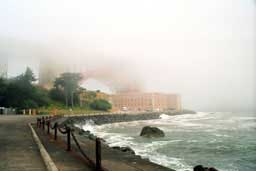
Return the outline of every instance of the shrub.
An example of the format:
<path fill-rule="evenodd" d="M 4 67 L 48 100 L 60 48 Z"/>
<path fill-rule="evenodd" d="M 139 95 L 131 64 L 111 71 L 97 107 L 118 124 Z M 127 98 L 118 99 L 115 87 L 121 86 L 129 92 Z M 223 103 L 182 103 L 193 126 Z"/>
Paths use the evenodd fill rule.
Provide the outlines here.
<path fill-rule="evenodd" d="M 112 106 L 107 100 L 101 99 L 97 99 L 93 101 L 90 105 L 91 108 L 97 110 L 107 111 L 111 109 L 112 107 Z"/>

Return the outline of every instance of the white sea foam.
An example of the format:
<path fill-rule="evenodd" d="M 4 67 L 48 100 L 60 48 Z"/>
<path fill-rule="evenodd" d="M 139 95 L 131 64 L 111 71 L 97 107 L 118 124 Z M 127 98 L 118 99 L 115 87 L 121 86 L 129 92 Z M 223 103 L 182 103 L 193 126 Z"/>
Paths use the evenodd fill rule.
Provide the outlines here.
<path fill-rule="evenodd" d="M 192 170 L 192 166 L 190 166 L 184 162 L 184 160 L 177 158 L 169 157 L 165 155 L 157 153 L 153 153 L 155 154 L 153 156 L 149 158 L 149 160 L 155 163 L 168 167 L 173 167 L 178 168 L 177 171 L 179 171 Z"/>
<path fill-rule="evenodd" d="M 189 140 L 186 142 L 191 143 L 197 143 L 199 141 L 197 140 Z"/>
<path fill-rule="evenodd" d="M 83 125 L 84 129 L 92 131 L 96 135 L 106 140 L 107 143 L 111 146 L 118 146 L 122 147 L 129 146 L 134 150 L 136 154 L 141 156 L 161 165 L 172 168 L 178 171 L 192 170 L 192 166 L 188 164 L 192 161 L 200 161 L 200 159 L 192 158 L 188 155 L 183 153 L 183 145 L 185 150 L 189 152 L 188 144 L 192 148 L 190 149 L 197 148 L 202 144 L 202 149 L 206 149 L 203 145 L 210 145 L 215 147 L 222 155 L 228 155 L 228 153 L 221 153 L 235 147 L 228 145 L 230 144 L 226 142 L 233 142 L 237 137 L 236 132 L 242 130 L 252 130 L 256 126 L 255 121 L 256 117 L 232 116 L 234 115 L 219 113 L 205 113 L 201 112 L 197 114 L 175 115 L 171 116 L 164 114 L 160 115 L 160 118 L 155 120 L 139 121 L 126 122 L 109 124 L 98 126 L 94 125 L 94 123 L 88 122 Z M 142 127 L 147 125 L 154 126 L 161 128 L 166 133 L 167 137 L 152 140 L 139 137 L 139 133 Z M 234 166 L 228 166 L 224 164 L 225 168 L 217 168 L 224 171 L 237 171 L 238 165 L 229 158 L 233 158 L 229 155 L 226 159 L 231 162 Z M 163 149 L 173 148 L 172 147 L 176 148 L 169 152 L 169 150 L 163 151 Z M 206 139 L 202 139 L 201 135 L 205 135 Z M 196 155 L 193 151 L 193 154 L 187 153 L 192 156 Z M 216 162 L 221 162 L 216 157 Z M 175 157 L 177 156 L 184 156 L 181 158 Z M 211 158 L 214 162 L 215 159 Z M 236 144 L 235 148 L 238 148 Z M 245 148 L 241 148 L 242 151 Z"/>
<path fill-rule="evenodd" d="M 191 114 L 179 115 L 175 115 L 169 116 L 171 115 L 162 114 L 160 115 L 160 119 L 147 121 L 148 124 L 156 125 L 169 126 L 174 125 L 172 126 L 185 127 L 207 127 L 207 125 L 201 123 L 195 122 L 192 121 L 204 120 L 208 120 L 213 118 L 213 116 L 208 116 L 210 114 L 208 113 L 204 113 L 202 112 L 198 114 Z M 166 129 L 164 128 L 165 131 L 172 131 L 167 129 Z"/>
<path fill-rule="evenodd" d="M 135 151 L 135 154 L 139 155 L 143 158 L 149 158 L 149 160 L 155 163 L 168 167 L 173 166 L 171 167 L 180 168 L 176 170 L 179 171 L 183 171 L 186 169 L 191 169 L 191 167 L 185 164 L 182 160 L 183 159 L 174 158 L 163 155 L 156 152 L 157 150 L 158 149 L 170 143 L 176 143 L 181 141 L 183 140 L 162 141 L 154 141 L 150 143 L 139 143 L 134 141 L 134 137 L 130 137 L 124 134 L 112 133 L 103 132 L 104 128 L 106 128 L 106 126 L 93 126 L 95 127 L 94 132 L 96 135 L 104 139 L 110 147 L 116 146 L 123 147 L 129 146 L 130 147 Z M 118 127 L 120 125 L 116 123 L 111 126 Z M 89 128 L 91 127 L 87 125 L 83 128 Z M 108 128 L 111 125 L 107 125 Z"/>
<path fill-rule="evenodd" d="M 95 124 L 93 120 L 85 120 L 85 121 L 78 124 L 75 124 L 75 126 L 86 131 L 94 132 L 95 126 Z"/>
<path fill-rule="evenodd" d="M 164 114 L 162 114 L 158 117 L 161 119 L 167 119 L 171 118 L 171 116 Z"/>
<path fill-rule="evenodd" d="M 232 137 L 232 136 L 224 134 L 218 134 L 216 133 L 212 135 L 215 135 L 213 136 L 220 137 L 228 138 Z"/>
<path fill-rule="evenodd" d="M 191 122 L 202 119 L 210 119 L 209 113 L 201 113 L 194 115 L 196 114 L 178 115 L 171 116 L 164 114 L 160 115 L 160 119 L 155 120 L 139 121 L 135 121 L 127 123 L 128 122 L 108 124 L 97 126 L 91 121 L 85 123 L 82 128 L 85 130 L 89 130 L 97 136 L 102 138 L 106 140 L 107 144 L 111 147 L 115 146 L 124 147 L 128 146 L 132 148 L 135 152 L 135 154 L 139 155 L 143 158 L 149 158 L 150 161 L 160 164 L 164 166 L 174 168 L 178 171 L 191 170 L 191 166 L 187 165 L 182 159 L 172 157 L 161 154 L 156 151 L 166 145 L 173 143 L 178 143 L 184 140 L 155 141 L 147 143 L 139 143 L 134 141 L 134 137 L 132 137 L 126 134 L 118 133 L 112 133 L 107 131 L 109 130 L 118 129 L 130 127 L 134 127 L 146 125 L 161 125 L 163 130 L 166 132 L 171 132 L 173 128 L 167 127 L 171 125 L 182 128 L 181 132 L 184 131 L 184 127 L 205 127 L 205 125 L 198 123 Z M 189 140 L 189 143 L 197 143 L 197 140 Z"/>
<path fill-rule="evenodd" d="M 135 152 L 135 154 L 139 155 L 143 158 L 147 158 L 151 161 L 158 164 L 168 167 L 178 168 L 177 171 L 191 170 L 191 166 L 187 165 L 182 159 L 170 157 L 167 156 L 156 152 L 157 150 L 158 149 L 168 144 L 173 143 L 177 143 L 183 140 L 162 141 L 154 141 L 150 143 L 143 143 L 133 142 L 134 138 L 132 137 L 127 137 L 127 135 L 114 133 L 109 133 L 95 132 L 97 136 L 98 136 L 106 140 L 107 144 L 111 147 L 115 146 L 124 147 L 128 146 L 132 148 Z"/>
<path fill-rule="evenodd" d="M 252 117 L 248 117 L 242 116 L 244 117 L 233 117 L 234 119 L 239 120 L 256 120 L 256 117 L 250 116 Z"/>

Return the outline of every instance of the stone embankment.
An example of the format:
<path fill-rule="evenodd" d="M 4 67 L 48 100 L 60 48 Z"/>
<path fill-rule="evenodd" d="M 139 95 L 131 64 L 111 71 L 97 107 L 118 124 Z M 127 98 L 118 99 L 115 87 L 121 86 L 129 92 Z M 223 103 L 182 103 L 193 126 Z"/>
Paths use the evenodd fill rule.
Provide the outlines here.
<path fill-rule="evenodd" d="M 61 122 L 67 124 L 73 125 L 74 123 L 78 123 L 82 122 L 86 120 L 90 120 L 94 122 L 97 125 L 107 124 L 121 122 L 126 122 L 144 120 L 148 120 L 159 119 L 160 115 L 163 114 L 171 115 L 190 114 L 196 114 L 196 112 L 189 110 L 185 110 L 181 112 L 160 112 L 134 113 L 116 113 L 110 114 L 112 113 L 107 114 L 107 113 L 87 115 L 65 115 Z"/>

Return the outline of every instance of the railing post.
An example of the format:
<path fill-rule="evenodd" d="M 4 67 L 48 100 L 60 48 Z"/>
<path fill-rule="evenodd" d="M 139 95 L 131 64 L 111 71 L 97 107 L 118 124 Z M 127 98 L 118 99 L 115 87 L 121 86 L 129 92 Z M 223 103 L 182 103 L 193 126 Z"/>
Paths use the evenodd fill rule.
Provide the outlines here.
<path fill-rule="evenodd" d="M 57 133 L 58 125 L 57 121 L 54 125 L 54 140 L 57 140 Z"/>
<path fill-rule="evenodd" d="M 48 120 L 47 123 L 47 134 L 50 134 L 50 120 Z"/>
<path fill-rule="evenodd" d="M 101 171 L 101 142 L 99 138 L 96 138 L 96 171 Z"/>
<path fill-rule="evenodd" d="M 42 117 L 42 129 L 45 130 L 45 119 L 46 118 Z"/>
<path fill-rule="evenodd" d="M 66 127 L 67 133 L 67 151 L 71 151 L 71 131 L 70 127 Z"/>
<path fill-rule="evenodd" d="M 39 118 L 37 118 L 37 128 L 39 128 Z"/>
<path fill-rule="evenodd" d="M 39 118 L 39 128 L 41 128 L 41 118 Z"/>

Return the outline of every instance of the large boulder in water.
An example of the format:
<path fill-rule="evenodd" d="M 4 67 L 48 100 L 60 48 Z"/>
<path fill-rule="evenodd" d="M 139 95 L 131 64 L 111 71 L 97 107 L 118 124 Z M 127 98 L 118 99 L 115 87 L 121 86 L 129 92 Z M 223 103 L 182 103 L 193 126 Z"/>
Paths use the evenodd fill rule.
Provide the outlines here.
<path fill-rule="evenodd" d="M 156 127 L 145 126 L 142 130 L 140 134 L 140 136 L 147 137 L 147 138 L 156 137 L 164 137 L 165 135 L 163 131 Z"/>

